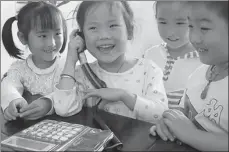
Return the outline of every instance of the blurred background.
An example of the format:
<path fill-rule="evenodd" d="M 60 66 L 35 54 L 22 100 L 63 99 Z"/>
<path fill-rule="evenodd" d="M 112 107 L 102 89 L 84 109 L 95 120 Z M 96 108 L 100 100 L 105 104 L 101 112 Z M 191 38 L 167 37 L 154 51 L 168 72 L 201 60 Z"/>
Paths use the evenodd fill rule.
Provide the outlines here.
<path fill-rule="evenodd" d="M 162 42 L 159 36 L 155 19 L 154 15 L 154 11 L 153 7 L 154 1 L 129 1 L 130 4 L 134 12 L 135 18 L 135 23 L 134 40 L 131 41 L 129 49 L 127 53 L 128 56 L 132 56 L 139 57 L 144 50 L 152 46 L 152 45 L 156 45 Z M 75 20 L 72 16 L 73 12 L 77 6 L 81 1 L 67 1 L 69 0 L 62 1 L 50 0 L 50 2 L 55 3 L 63 13 L 65 18 L 67 22 L 69 34 L 73 29 L 78 28 Z M 26 1 L 1 1 L 1 32 L 3 26 L 7 19 L 17 14 L 18 10 L 28 2 Z M 11 64 L 16 59 L 9 57 L 3 45 L 1 39 L 1 79 L 3 74 L 7 71 Z M 17 37 L 17 27 L 15 21 L 12 28 L 14 40 L 17 46 L 23 49 L 28 49 L 20 43 Z M 88 61 L 91 62 L 95 59 L 87 52 Z M 25 54 L 25 57 L 31 52 L 27 51 Z M 63 56 L 65 56 L 67 51 L 64 52 Z"/>

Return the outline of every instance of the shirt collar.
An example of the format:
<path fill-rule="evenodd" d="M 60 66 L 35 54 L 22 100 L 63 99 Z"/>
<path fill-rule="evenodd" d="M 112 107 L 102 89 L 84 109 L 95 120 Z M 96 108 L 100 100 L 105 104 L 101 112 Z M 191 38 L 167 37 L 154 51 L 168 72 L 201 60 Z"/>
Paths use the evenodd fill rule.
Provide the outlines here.
<path fill-rule="evenodd" d="M 183 55 L 184 56 L 179 56 L 176 58 L 171 57 L 170 53 L 168 52 L 167 45 L 166 43 L 162 43 L 161 46 L 162 49 L 165 53 L 168 59 L 172 59 L 176 60 L 181 59 L 186 59 L 199 58 L 199 55 L 197 51 L 195 51 L 189 52 Z"/>
<path fill-rule="evenodd" d="M 48 74 L 54 71 L 56 67 L 56 66 L 60 59 L 60 55 L 57 56 L 55 61 L 49 68 L 43 69 L 38 68 L 34 63 L 32 59 L 32 54 L 31 54 L 27 57 L 26 61 L 27 65 L 34 73 L 42 75 L 43 74 Z"/>

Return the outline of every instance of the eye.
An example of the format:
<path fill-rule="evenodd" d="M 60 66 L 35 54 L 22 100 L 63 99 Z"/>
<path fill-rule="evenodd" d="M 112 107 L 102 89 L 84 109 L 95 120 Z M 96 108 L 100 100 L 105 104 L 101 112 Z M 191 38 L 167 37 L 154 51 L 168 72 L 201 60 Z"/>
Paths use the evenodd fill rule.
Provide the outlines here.
<path fill-rule="evenodd" d="M 182 22 L 178 22 L 177 25 L 183 25 L 187 23 Z"/>
<path fill-rule="evenodd" d="M 40 35 L 37 37 L 42 38 L 46 38 L 48 36 L 44 35 Z"/>
<path fill-rule="evenodd" d="M 61 32 L 57 32 L 56 35 L 58 36 L 62 34 Z"/>
<path fill-rule="evenodd" d="M 212 29 L 208 28 L 202 27 L 201 30 L 204 31 L 208 31 Z"/>
<path fill-rule="evenodd" d="M 96 30 L 96 27 L 89 27 L 89 30 Z"/>
<path fill-rule="evenodd" d="M 110 28 L 116 27 L 120 26 L 117 24 L 114 24 L 110 25 Z"/>
<path fill-rule="evenodd" d="M 202 33 L 204 34 L 211 30 L 210 28 L 200 27 L 202 28 L 200 28 Z"/>
<path fill-rule="evenodd" d="M 190 28 L 193 28 L 193 26 L 191 25 L 187 26 Z"/>
<path fill-rule="evenodd" d="M 157 23 L 162 24 L 167 24 L 167 23 L 163 21 L 160 21 Z"/>

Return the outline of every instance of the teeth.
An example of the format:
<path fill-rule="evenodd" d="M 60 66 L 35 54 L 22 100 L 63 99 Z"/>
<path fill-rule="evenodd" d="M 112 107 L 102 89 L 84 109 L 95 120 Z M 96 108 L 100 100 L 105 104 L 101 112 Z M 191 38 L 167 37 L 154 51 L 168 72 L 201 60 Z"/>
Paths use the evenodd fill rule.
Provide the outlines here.
<path fill-rule="evenodd" d="M 177 41 L 179 39 L 175 39 L 167 38 L 171 41 Z"/>
<path fill-rule="evenodd" d="M 53 52 L 53 50 L 44 50 L 44 52 L 49 53 Z"/>
<path fill-rule="evenodd" d="M 204 49 L 199 48 L 198 51 L 199 52 L 204 52 L 208 50 Z"/>
<path fill-rule="evenodd" d="M 102 45 L 98 47 L 102 48 L 108 48 L 114 46 L 112 45 Z"/>

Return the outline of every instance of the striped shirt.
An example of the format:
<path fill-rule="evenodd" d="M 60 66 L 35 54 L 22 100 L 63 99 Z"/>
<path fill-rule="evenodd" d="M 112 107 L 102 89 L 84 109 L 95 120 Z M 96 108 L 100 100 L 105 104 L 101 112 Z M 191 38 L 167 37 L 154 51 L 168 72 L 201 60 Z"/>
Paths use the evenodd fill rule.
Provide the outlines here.
<path fill-rule="evenodd" d="M 197 51 L 195 51 L 189 52 L 182 56 L 178 56 L 177 58 L 173 58 L 170 54 L 166 46 L 166 43 L 162 43 L 162 44 L 154 46 L 144 52 L 146 53 L 143 54 L 143 58 L 151 59 L 152 60 L 162 69 L 164 74 L 163 77 L 165 87 L 168 99 L 169 108 L 175 108 L 180 106 L 181 102 L 181 97 L 182 97 L 184 93 L 184 89 L 186 86 L 187 81 L 190 74 L 198 67 L 203 64 L 199 61 L 199 55 Z"/>

